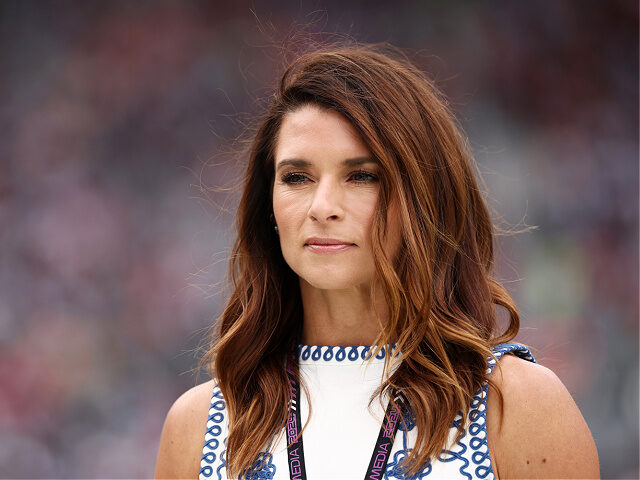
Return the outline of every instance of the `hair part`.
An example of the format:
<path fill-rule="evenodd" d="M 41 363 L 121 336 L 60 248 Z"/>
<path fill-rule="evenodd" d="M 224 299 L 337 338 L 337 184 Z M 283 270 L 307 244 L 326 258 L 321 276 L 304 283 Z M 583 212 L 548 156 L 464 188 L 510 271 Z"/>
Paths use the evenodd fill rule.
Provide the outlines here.
<path fill-rule="evenodd" d="M 244 475 L 259 465 L 254 463 L 264 449 L 273 444 L 286 422 L 290 401 L 290 389 L 284 362 L 302 327 L 302 304 L 297 276 L 284 261 L 277 236 L 270 222 L 275 146 L 284 115 L 309 104 L 339 112 L 351 122 L 380 164 L 380 195 L 373 224 L 372 241 L 375 266 L 388 306 L 389 319 L 376 339 L 374 355 L 394 337 L 401 357 L 392 359 L 387 348 L 384 381 L 371 400 L 380 399 L 395 389 L 403 392 L 417 428 L 416 444 L 402 465 L 407 474 L 414 474 L 445 447 L 453 420 L 460 411 L 466 419 L 473 396 L 487 380 L 486 361 L 494 345 L 514 338 L 519 328 L 519 314 L 508 292 L 492 277 L 494 227 L 474 174 L 475 162 L 462 131 L 436 85 L 398 51 L 383 45 L 325 47 L 298 57 L 286 70 L 269 108 L 262 119 L 251 144 L 243 190 L 236 217 L 237 236 L 229 263 L 232 293 L 218 321 L 219 335 L 202 360 L 212 366 L 229 411 L 230 428 L 227 443 L 227 472 L 232 476 Z M 397 202 L 401 224 L 402 248 L 394 260 L 387 257 L 383 248 L 389 202 Z M 496 305 L 505 308 L 510 318 L 504 333 L 497 332 Z M 400 363 L 389 377 L 391 361 Z M 461 435 L 465 425 L 462 421 L 458 430 Z"/>

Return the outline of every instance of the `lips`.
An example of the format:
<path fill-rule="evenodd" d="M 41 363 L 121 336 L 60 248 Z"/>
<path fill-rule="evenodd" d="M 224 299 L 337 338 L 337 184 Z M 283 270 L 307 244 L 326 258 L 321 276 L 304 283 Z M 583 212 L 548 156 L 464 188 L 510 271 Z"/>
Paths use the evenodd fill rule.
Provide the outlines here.
<path fill-rule="evenodd" d="M 318 245 L 354 245 L 353 242 L 350 242 L 332 238 L 311 237 L 306 240 L 305 245 L 311 245 L 309 244 Z"/>
<path fill-rule="evenodd" d="M 311 237 L 306 240 L 305 247 L 312 251 L 319 253 L 331 253 L 343 251 L 355 246 L 354 243 L 338 239 L 331 238 Z"/>

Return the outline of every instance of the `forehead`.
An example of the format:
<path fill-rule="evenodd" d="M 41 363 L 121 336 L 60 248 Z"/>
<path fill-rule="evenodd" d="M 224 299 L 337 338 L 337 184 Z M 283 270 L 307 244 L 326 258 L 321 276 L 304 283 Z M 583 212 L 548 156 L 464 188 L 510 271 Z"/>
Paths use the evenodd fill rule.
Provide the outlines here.
<path fill-rule="evenodd" d="M 280 160 L 287 158 L 301 158 L 309 160 L 334 159 L 340 159 L 370 156 L 370 151 L 353 125 L 340 113 L 313 105 L 305 105 L 285 115 L 280 128 L 276 142 L 274 154 L 276 163 Z"/>

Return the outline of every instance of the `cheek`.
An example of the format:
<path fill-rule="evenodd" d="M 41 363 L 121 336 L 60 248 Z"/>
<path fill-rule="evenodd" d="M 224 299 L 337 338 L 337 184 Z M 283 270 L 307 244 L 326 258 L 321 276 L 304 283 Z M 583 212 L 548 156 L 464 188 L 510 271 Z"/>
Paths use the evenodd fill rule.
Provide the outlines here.
<path fill-rule="evenodd" d="M 284 236 L 290 233 L 298 230 L 300 225 L 304 220 L 306 213 L 305 206 L 305 202 L 297 195 L 292 194 L 292 192 L 281 192 L 276 188 L 274 191 L 272 205 L 276 223 L 277 223 L 282 242 Z"/>
<path fill-rule="evenodd" d="M 374 221 L 377 202 L 377 195 L 367 192 L 366 196 L 362 194 L 353 196 L 347 200 L 350 207 L 350 218 L 357 230 L 361 232 L 364 239 L 369 245 Z"/>
<path fill-rule="evenodd" d="M 368 208 L 366 212 L 362 212 L 363 215 L 358 219 L 358 223 L 360 224 L 361 228 L 365 235 L 365 238 L 369 244 L 371 240 L 371 236 L 373 228 L 375 212 L 375 207 L 369 209 Z"/>

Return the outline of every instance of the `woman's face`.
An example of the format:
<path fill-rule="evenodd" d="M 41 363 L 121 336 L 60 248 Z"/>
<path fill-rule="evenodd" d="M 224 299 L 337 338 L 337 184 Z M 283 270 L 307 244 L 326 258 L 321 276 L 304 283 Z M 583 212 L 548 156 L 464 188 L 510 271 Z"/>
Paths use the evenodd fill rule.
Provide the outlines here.
<path fill-rule="evenodd" d="M 273 192 L 273 211 L 278 228 L 281 248 L 285 261 L 300 278 L 318 289 L 343 289 L 368 285 L 376 275 L 370 238 L 380 188 L 378 164 L 351 123 L 341 114 L 312 105 L 306 105 L 285 115 L 279 132 L 275 149 L 275 178 Z M 388 225 L 384 248 L 389 258 L 393 258 L 400 247 L 400 228 L 395 202 L 388 209 Z"/>

